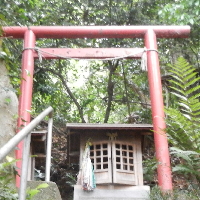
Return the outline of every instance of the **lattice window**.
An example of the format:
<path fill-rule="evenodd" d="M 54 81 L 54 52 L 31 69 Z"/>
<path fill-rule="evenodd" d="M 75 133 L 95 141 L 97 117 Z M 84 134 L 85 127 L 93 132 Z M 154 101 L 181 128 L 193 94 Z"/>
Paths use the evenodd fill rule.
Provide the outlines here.
<path fill-rule="evenodd" d="M 96 144 L 95 143 L 92 147 L 91 145 L 90 152 L 90 156 L 92 161 L 94 165 L 94 170 L 103 170 L 108 169 L 109 152 L 108 151 L 108 143 L 100 143 Z"/>
<path fill-rule="evenodd" d="M 135 147 L 136 146 L 126 142 L 108 141 L 102 141 L 104 142 L 93 143 L 93 146 L 91 146 L 90 151 L 90 157 L 94 165 L 94 169 L 96 178 L 97 185 L 99 183 L 118 183 L 132 185 L 136 185 L 135 172 L 136 169 L 134 164 L 135 164 L 136 151 Z"/>
<path fill-rule="evenodd" d="M 113 144 L 115 145 L 115 149 L 116 169 L 118 169 L 128 171 L 134 171 L 134 149 L 133 145 L 124 144 L 118 143 Z"/>

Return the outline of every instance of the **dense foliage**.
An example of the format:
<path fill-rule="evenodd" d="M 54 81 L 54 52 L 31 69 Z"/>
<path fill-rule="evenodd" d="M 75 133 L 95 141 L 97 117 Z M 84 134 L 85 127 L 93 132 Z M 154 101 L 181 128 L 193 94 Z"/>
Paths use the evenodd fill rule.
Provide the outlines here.
<path fill-rule="evenodd" d="M 192 173 L 192 180 L 200 178 L 192 170 L 198 170 L 199 138 L 199 88 L 200 60 L 199 54 L 200 50 L 200 29 L 199 25 L 200 15 L 200 5 L 199 0 L 169 0 L 165 1 L 155 0 L 126 0 L 122 1 L 116 0 L 53 0 L 49 1 L 41 0 L 1 0 L 0 4 L 1 8 L 0 17 L 3 26 L 58 25 L 64 26 L 81 25 L 186 25 L 191 25 L 191 37 L 187 39 L 158 39 L 159 55 L 165 104 L 168 109 L 169 138 L 173 146 L 172 151 L 175 165 L 179 162 L 174 171 L 186 174 L 187 179 Z M 67 122 L 134 123 L 151 123 L 149 92 L 147 80 L 147 73 L 141 69 L 139 60 L 132 60 L 88 61 L 68 59 L 47 61 L 48 60 L 35 61 L 33 102 L 32 107 L 32 113 L 37 114 L 49 105 L 53 106 L 55 110 L 55 122 L 61 126 Z M 71 48 L 88 47 L 144 47 L 143 41 L 139 39 L 84 39 L 67 39 L 60 40 L 46 39 L 38 39 L 36 45 L 38 47 L 67 47 Z M 6 62 L 10 77 L 16 91 L 19 95 L 20 73 L 22 46 L 22 41 L 4 38 L 2 55 Z M 189 63 L 182 59 L 173 65 L 179 56 L 186 58 Z M 155 159 L 153 163 L 147 163 L 147 166 L 155 168 Z M 54 159 L 54 166 L 62 162 Z M 171 64 L 170 72 L 167 64 Z"/>
<path fill-rule="evenodd" d="M 47 61 L 43 59 L 42 62 L 36 61 L 34 79 L 33 112 L 39 113 L 48 105 L 52 105 L 56 113 L 56 121 L 60 123 L 71 122 L 92 122 L 151 123 L 149 98 L 146 72 L 141 70 L 139 61 L 133 60 L 91 61 L 63 60 L 55 60 Z M 194 58 L 198 58 L 199 44 L 197 40 L 199 36 L 196 25 L 199 17 L 198 12 L 199 5 L 197 1 L 187 4 L 187 1 L 171 1 L 165 2 L 144 0 L 142 1 L 133 0 L 119 1 L 115 0 L 93 1 L 88 0 L 80 1 L 66 1 L 58 0 L 48 1 L 29 0 L 25 1 L 1 1 L 1 5 L 2 9 L 0 17 L 4 22 L 3 25 L 111 25 L 137 25 L 181 24 L 186 24 L 190 23 L 194 28 L 192 34 L 196 37 L 186 40 L 159 40 L 160 56 L 163 78 L 166 74 L 166 63 L 173 63 L 180 54 L 186 57 L 191 63 L 195 63 L 199 68 L 198 62 L 194 62 Z M 83 47 L 143 47 L 143 41 L 136 39 L 132 40 L 128 39 L 81 39 L 71 40 L 67 39 L 61 40 L 41 39 L 35 44 L 39 47 L 70 47 L 74 48 Z M 10 75 L 17 90 L 20 79 L 20 62 L 22 47 L 21 41 L 8 39 L 4 39 L 5 50 L 9 58 L 7 66 L 10 70 Z M 188 10 L 187 15 L 190 19 L 194 19 L 193 23 L 186 17 L 181 17 L 181 21 L 175 20 L 180 18 L 180 14 L 179 7 L 174 6 L 174 4 L 178 5 Z M 174 18 L 168 18 L 169 7 L 174 9 Z M 196 5 L 195 10 L 189 9 L 192 5 Z M 190 42 L 190 47 L 186 44 Z M 11 52 L 9 54 L 7 46 Z M 159 8 L 165 5 L 163 9 Z"/>

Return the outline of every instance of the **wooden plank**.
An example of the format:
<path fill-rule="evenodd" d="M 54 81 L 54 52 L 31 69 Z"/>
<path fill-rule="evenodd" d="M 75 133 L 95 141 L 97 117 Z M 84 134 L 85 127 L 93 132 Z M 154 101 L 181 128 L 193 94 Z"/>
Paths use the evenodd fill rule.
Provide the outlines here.
<path fill-rule="evenodd" d="M 36 157 L 34 158 L 46 158 L 46 155 L 41 153 L 36 153 Z"/>
<path fill-rule="evenodd" d="M 80 48 L 76 49 L 70 48 L 38 48 L 33 52 L 34 54 L 34 58 L 55 59 L 68 59 L 72 58 L 85 59 L 132 59 L 140 59 L 142 56 L 145 50 L 144 48 Z"/>
<path fill-rule="evenodd" d="M 36 131 L 31 131 L 31 134 L 37 134 L 35 135 L 46 134 L 47 132 L 47 130 L 40 130 Z"/>
<path fill-rule="evenodd" d="M 137 135 L 139 136 L 136 136 L 135 140 L 136 148 L 136 152 L 137 168 L 137 176 L 136 176 L 138 180 L 138 185 L 141 185 L 139 186 L 143 185 L 143 170 L 142 161 L 142 157 L 141 142 L 141 135 Z"/>
<path fill-rule="evenodd" d="M 35 135 L 31 135 L 31 139 L 34 143 L 35 141 L 44 142 L 46 139 L 46 134 L 44 135 L 39 135 L 41 134 L 37 135 L 39 134 Z"/>
<path fill-rule="evenodd" d="M 80 152 L 78 151 L 73 151 L 75 152 L 71 152 L 70 151 L 69 156 L 74 157 L 76 157 L 80 155 Z"/>

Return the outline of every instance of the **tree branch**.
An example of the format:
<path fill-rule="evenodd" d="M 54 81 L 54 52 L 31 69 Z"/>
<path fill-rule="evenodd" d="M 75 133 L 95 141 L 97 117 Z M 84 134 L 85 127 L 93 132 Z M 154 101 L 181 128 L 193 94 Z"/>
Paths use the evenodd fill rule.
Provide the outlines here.
<path fill-rule="evenodd" d="M 126 77 L 123 62 L 122 64 L 123 76 L 124 80 L 124 84 L 126 96 L 127 102 L 128 112 L 129 116 L 131 116 L 131 112 L 130 105 L 128 97 L 127 83 L 127 81 Z"/>
<path fill-rule="evenodd" d="M 110 71 L 109 74 L 107 89 L 108 97 L 108 101 L 105 115 L 104 122 L 105 123 L 109 122 L 108 121 L 111 109 L 113 97 L 114 86 L 114 82 L 112 81 L 112 77 L 114 73 L 118 66 L 119 61 L 117 60 L 115 64 L 111 64 L 113 63 L 110 61 L 108 61 L 110 67 L 109 68 Z"/>
<path fill-rule="evenodd" d="M 150 104 L 151 105 L 149 100 L 138 87 L 137 85 L 132 82 L 131 84 L 125 76 L 125 79 L 125 80 L 127 84 L 133 91 L 137 93 L 139 98 L 141 102 L 140 104 L 141 104 L 143 108 L 150 108 Z M 115 75 L 117 75 L 120 79 L 124 79 L 124 77 L 119 74 L 120 73 L 115 73 Z"/>
<path fill-rule="evenodd" d="M 46 71 L 50 72 L 55 75 L 59 78 L 68 94 L 75 104 L 78 110 L 82 123 L 86 123 L 86 121 L 85 121 L 82 108 L 73 94 L 67 84 L 63 76 L 59 73 L 54 70 L 47 68 L 40 68 Z"/>

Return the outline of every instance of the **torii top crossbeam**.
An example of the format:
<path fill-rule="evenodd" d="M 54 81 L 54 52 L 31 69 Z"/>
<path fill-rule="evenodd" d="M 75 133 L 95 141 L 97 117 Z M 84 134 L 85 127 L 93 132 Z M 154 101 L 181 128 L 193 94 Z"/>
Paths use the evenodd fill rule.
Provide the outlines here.
<path fill-rule="evenodd" d="M 152 29 L 155 33 L 158 38 L 188 38 L 190 31 L 190 26 L 36 26 L 24 27 L 12 26 L 10 27 L 3 27 L 4 36 L 7 37 L 20 38 L 24 38 L 24 35 L 27 30 L 32 30 L 36 37 L 37 38 L 73 38 L 144 38 L 145 34 L 147 30 Z"/>
<path fill-rule="evenodd" d="M 170 162 L 167 137 L 165 132 L 166 126 L 164 119 L 164 107 L 162 93 L 162 89 L 159 63 L 157 47 L 157 38 L 188 38 L 190 31 L 190 26 L 39 26 L 21 27 L 11 26 L 2 28 L 4 37 L 19 38 L 24 38 L 24 47 L 22 61 L 22 72 L 21 91 L 18 116 L 22 117 L 26 124 L 19 117 L 18 126 L 27 125 L 30 121 L 30 113 L 27 111 L 31 110 L 34 63 L 34 59 L 38 57 L 38 53 L 35 47 L 36 38 L 69 38 L 73 39 L 80 38 L 144 38 L 145 45 L 146 49 L 147 59 L 148 77 L 150 93 L 152 115 L 156 156 L 158 163 L 158 183 L 163 191 L 172 190 L 172 182 Z M 90 55 L 88 58 L 88 49 L 77 50 L 71 49 L 67 49 L 68 54 L 72 57 L 77 58 L 77 57 L 93 59 L 94 58 L 101 58 L 102 53 L 104 58 L 109 58 L 112 54 L 113 58 L 128 51 L 125 48 L 120 52 L 120 48 L 114 49 L 100 49 L 100 53 L 95 53 L 97 49 L 89 49 Z M 47 53 L 54 51 L 64 56 L 66 55 L 66 49 L 62 49 L 47 49 L 46 54 L 42 54 L 43 58 L 52 59 L 58 58 L 58 56 L 47 56 Z M 18 146 L 20 150 L 17 150 L 16 158 L 21 158 L 23 148 L 21 143 Z M 141 53 L 136 55 L 128 58 L 136 58 L 141 57 Z M 19 177 L 17 177 L 17 185 L 19 188 Z M 135 51 L 135 49 L 129 49 L 129 51 Z M 21 164 L 18 164 L 18 168 L 21 168 Z M 27 75 L 27 69 L 29 72 Z"/>

